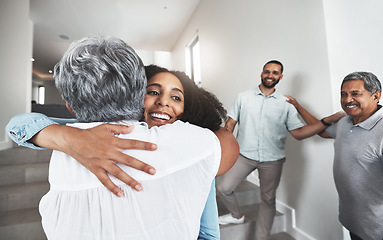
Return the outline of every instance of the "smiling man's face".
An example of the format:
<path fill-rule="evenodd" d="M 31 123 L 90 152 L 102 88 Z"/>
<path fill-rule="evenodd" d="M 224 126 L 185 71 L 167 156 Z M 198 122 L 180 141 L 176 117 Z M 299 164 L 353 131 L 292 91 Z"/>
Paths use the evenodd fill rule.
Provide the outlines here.
<path fill-rule="evenodd" d="M 347 114 L 353 118 L 353 123 L 356 124 L 365 120 L 369 118 L 377 109 L 377 104 L 380 98 L 380 92 L 375 92 L 377 93 L 372 94 L 364 88 L 364 82 L 361 80 L 352 80 L 344 83 L 341 90 L 341 104 L 342 108 Z"/>
<path fill-rule="evenodd" d="M 269 88 L 274 88 L 276 84 L 278 84 L 281 79 L 282 79 L 283 75 L 281 72 L 281 66 L 277 64 L 273 63 L 266 64 L 261 74 L 261 82 L 264 87 Z"/>

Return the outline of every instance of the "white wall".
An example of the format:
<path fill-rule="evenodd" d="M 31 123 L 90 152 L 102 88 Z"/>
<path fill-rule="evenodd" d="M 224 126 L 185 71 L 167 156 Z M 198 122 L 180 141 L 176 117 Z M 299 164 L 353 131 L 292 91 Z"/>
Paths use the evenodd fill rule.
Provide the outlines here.
<path fill-rule="evenodd" d="M 35 79 L 32 85 L 32 95 L 31 99 L 37 100 L 38 86 L 45 86 L 45 104 L 65 104 L 65 103 L 56 87 L 53 79 L 45 80 Z M 170 52 L 158 51 L 135 50 L 140 57 L 145 65 L 154 64 L 172 69 Z"/>
<path fill-rule="evenodd" d="M 29 0 L 2 0 L 0 3 L 0 29 L 1 35 L 0 54 L 0 79 L 1 83 L 0 94 L 0 150 L 5 149 L 12 146 L 12 145 L 5 132 L 5 127 L 11 117 L 19 113 L 30 111 L 31 91 L 32 80 L 31 79 L 32 66 L 31 62 L 32 52 L 32 36 L 33 26 L 29 19 Z"/>
<path fill-rule="evenodd" d="M 356 0 L 324 0 L 324 4 L 328 46 L 329 50 L 330 68 L 331 79 L 333 79 L 333 94 L 335 99 L 334 104 L 334 109 L 340 109 L 339 99 L 340 83 L 347 74 L 356 71 L 366 71 L 373 72 L 381 81 L 383 77 L 382 59 L 383 49 L 382 39 L 383 35 L 383 15 L 382 17 L 383 2 L 379 0 L 366 0 L 362 1 Z"/>
<path fill-rule="evenodd" d="M 276 59 L 281 60 L 285 66 L 284 78 L 278 86 L 278 90 L 284 94 L 289 94 L 295 97 L 310 111 L 319 118 L 331 113 L 333 109 L 329 64 L 327 51 L 325 21 L 322 1 L 315 0 L 265 1 L 241 0 L 236 1 L 202 0 L 189 23 L 172 52 L 175 68 L 185 70 L 184 59 L 184 48 L 198 30 L 201 47 L 202 86 L 215 93 L 224 104 L 225 108 L 230 108 L 235 98 L 240 91 L 256 87 L 260 82 L 260 74 L 264 63 L 269 60 Z M 298 239 L 317 239 L 330 240 L 342 239 L 342 229 L 337 217 L 337 194 L 333 183 L 332 170 L 333 149 L 332 140 L 324 140 L 316 136 L 299 142 L 292 138 L 288 138 L 287 149 L 287 158 L 277 199 L 296 210 L 296 229 L 289 229 L 290 233 Z"/>
<path fill-rule="evenodd" d="M 324 0 L 324 6 L 326 30 L 329 55 L 330 74 L 332 83 L 333 105 L 334 110 L 340 110 L 341 108 L 339 101 L 340 84 L 343 78 L 348 74 L 355 71 L 368 71 L 374 73 L 381 81 L 383 77 L 382 59 L 383 47 L 381 40 L 383 36 L 383 17 L 381 11 L 383 8 L 383 2 L 379 0 L 369 0 L 365 1 L 351 0 L 339 0 L 335 1 L 329 0 Z M 349 239 L 347 231 L 343 239 Z"/>
<path fill-rule="evenodd" d="M 136 50 L 136 52 L 140 57 L 145 65 L 155 64 L 156 65 L 170 69 L 172 69 L 171 54 L 170 52 L 164 51 L 154 51 L 140 50 Z"/>

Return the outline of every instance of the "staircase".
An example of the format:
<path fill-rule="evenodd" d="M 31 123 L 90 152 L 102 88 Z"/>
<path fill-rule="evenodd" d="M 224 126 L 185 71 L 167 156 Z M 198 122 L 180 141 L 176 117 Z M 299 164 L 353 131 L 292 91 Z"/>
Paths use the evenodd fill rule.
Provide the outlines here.
<path fill-rule="evenodd" d="M 0 240 L 44 240 L 46 238 L 41 226 L 41 219 L 38 209 L 38 205 L 41 198 L 49 189 L 48 176 L 48 165 L 52 150 L 36 150 L 20 147 L 16 147 L 8 150 L 0 151 Z M 245 223 L 221 226 L 221 240 L 255 240 L 255 222 L 257 217 L 260 199 L 258 187 L 250 182 L 244 181 L 236 190 L 240 205 L 245 214 Z M 295 240 L 290 236 L 284 232 L 286 228 L 285 223 L 285 218 L 283 214 L 277 212 L 272 229 L 272 235 L 270 240 Z M 220 216 L 229 212 L 223 205 L 217 196 L 218 207 Z"/>
<path fill-rule="evenodd" d="M 237 224 L 221 225 L 220 228 L 221 240 L 256 240 L 256 236 L 255 233 L 256 229 L 255 224 L 257 219 L 260 200 L 259 187 L 247 181 L 245 181 L 237 187 L 236 192 L 240 207 L 244 213 L 245 217 L 245 222 L 242 224 Z M 285 216 L 281 213 L 277 212 L 276 214 L 271 232 L 271 236 L 270 240 L 294 240 L 294 238 L 284 232 L 286 228 L 286 223 Z M 224 205 L 217 195 L 217 202 L 219 211 L 219 215 L 223 215 L 229 213 L 229 212 Z"/>
<path fill-rule="evenodd" d="M 47 150 L 43 151 L 19 147 L 6 150 L 0 152 L 0 240 L 42 240 L 46 238 L 41 225 L 41 218 L 38 209 L 38 205 L 41 198 L 49 189 L 48 176 L 48 164 L 52 151 Z"/>

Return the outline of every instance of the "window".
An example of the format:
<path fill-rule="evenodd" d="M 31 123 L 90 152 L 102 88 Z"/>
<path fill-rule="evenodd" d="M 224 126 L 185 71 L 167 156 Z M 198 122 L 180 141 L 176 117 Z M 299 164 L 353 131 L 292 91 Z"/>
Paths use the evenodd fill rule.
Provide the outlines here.
<path fill-rule="evenodd" d="M 38 103 L 40 104 L 44 104 L 45 102 L 45 87 L 43 86 L 39 86 L 38 89 Z"/>
<path fill-rule="evenodd" d="M 190 44 L 186 46 L 186 71 L 190 78 L 200 87 L 201 85 L 201 77 L 200 56 L 200 45 L 198 35 L 196 35 L 193 39 Z"/>

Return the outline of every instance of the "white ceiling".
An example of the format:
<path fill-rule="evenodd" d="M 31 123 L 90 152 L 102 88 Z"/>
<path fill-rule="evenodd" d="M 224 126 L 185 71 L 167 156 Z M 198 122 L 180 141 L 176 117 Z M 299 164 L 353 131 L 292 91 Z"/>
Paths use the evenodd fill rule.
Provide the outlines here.
<path fill-rule="evenodd" d="M 167 51 L 171 50 L 186 24 L 200 1 L 201 0 L 30 0 L 30 18 L 34 25 L 33 44 L 33 56 L 34 60 L 33 67 L 34 76 L 43 79 L 51 79 L 52 75 L 47 73 L 59 60 L 68 47 L 71 42 L 85 36 L 98 34 L 105 35 L 109 35 L 121 38 L 134 48 L 140 50 L 152 50 Z M 69 40 L 61 39 L 60 35 L 68 36 Z"/>

